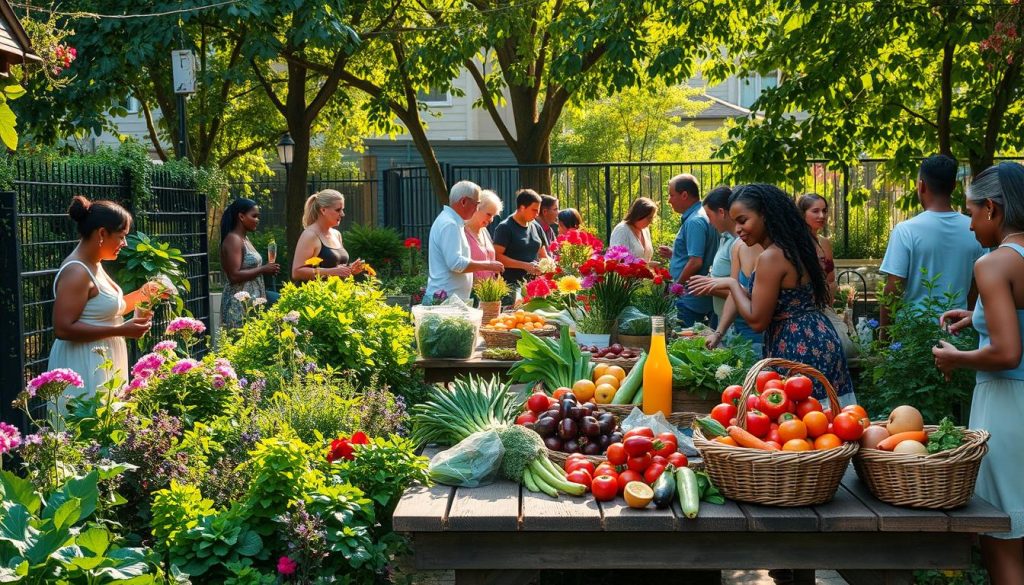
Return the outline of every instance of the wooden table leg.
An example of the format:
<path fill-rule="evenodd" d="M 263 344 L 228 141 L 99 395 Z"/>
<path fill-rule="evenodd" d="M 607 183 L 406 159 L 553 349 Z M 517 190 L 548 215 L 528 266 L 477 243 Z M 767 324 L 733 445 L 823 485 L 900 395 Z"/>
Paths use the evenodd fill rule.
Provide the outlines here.
<path fill-rule="evenodd" d="M 536 581 L 540 572 L 536 570 L 455 570 L 455 585 L 527 585 Z"/>
<path fill-rule="evenodd" d="M 851 585 L 909 585 L 914 582 L 913 571 L 907 570 L 838 570 L 839 574 Z"/>

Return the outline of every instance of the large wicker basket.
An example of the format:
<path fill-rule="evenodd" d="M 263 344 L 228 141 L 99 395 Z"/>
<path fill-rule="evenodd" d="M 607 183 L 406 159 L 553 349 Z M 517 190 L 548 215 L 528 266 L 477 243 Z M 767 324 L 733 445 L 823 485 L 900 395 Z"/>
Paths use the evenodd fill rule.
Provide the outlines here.
<path fill-rule="evenodd" d="M 982 430 L 964 429 L 964 443 L 955 449 L 928 455 L 901 454 L 877 449 L 861 449 L 854 458 L 855 471 L 877 498 L 892 505 L 931 509 L 951 509 L 967 504 L 972 498 L 981 461 L 988 451 L 989 432 Z M 925 431 L 930 433 L 936 430 L 938 426 L 926 426 Z"/>
<path fill-rule="evenodd" d="M 505 331 L 491 330 L 480 328 L 480 334 L 486 346 L 492 348 L 516 348 L 520 335 L 518 330 Z M 558 328 L 553 325 L 548 324 L 541 328 L 530 331 L 535 335 L 541 337 L 555 337 L 558 333 Z"/>
<path fill-rule="evenodd" d="M 766 505 L 790 507 L 820 504 L 832 500 L 851 458 L 858 450 L 857 443 L 847 443 L 831 450 L 793 452 L 787 451 L 768 451 L 732 446 L 708 440 L 699 429 L 694 430 L 694 444 L 700 452 L 711 480 L 725 497 L 739 501 Z M 759 361 L 751 367 L 744 381 L 744 391 L 739 401 L 737 417 L 738 425 L 745 426 L 747 399 L 755 387 L 757 374 L 767 367 L 787 369 L 791 375 L 804 374 L 821 382 L 826 390 L 831 404 L 839 404 L 838 397 L 830 382 L 817 370 L 806 365 L 786 360 L 771 358 Z"/>

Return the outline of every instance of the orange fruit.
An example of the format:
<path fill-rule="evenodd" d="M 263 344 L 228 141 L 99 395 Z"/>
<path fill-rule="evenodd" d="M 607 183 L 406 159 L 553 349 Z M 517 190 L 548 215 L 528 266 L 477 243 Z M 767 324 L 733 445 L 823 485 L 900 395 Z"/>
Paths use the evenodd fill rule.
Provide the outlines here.
<path fill-rule="evenodd" d="M 596 386 L 594 394 L 592 396 L 596 404 L 609 404 L 617 391 L 617 388 L 609 384 L 600 384 Z M 577 394 L 578 399 L 581 396 Z"/>
<path fill-rule="evenodd" d="M 582 379 L 573 384 L 572 391 L 577 397 L 578 401 L 585 402 L 595 395 L 596 388 L 596 384 L 590 380 Z M 582 398 L 586 395 L 586 399 Z"/>
<path fill-rule="evenodd" d="M 625 371 L 622 367 L 615 365 L 611 365 L 607 370 L 608 374 L 616 377 L 620 383 L 627 376 Z"/>
<path fill-rule="evenodd" d="M 623 494 L 626 503 L 632 508 L 642 509 L 648 506 L 653 498 L 654 493 L 652 488 L 642 481 L 632 481 L 626 484 Z"/>
<path fill-rule="evenodd" d="M 818 437 L 826 433 L 828 428 L 829 423 L 827 415 L 822 412 L 816 411 L 811 411 L 804 416 L 802 421 L 806 426 L 808 436 L 812 438 Z"/>
<path fill-rule="evenodd" d="M 792 439 L 785 442 L 782 448 L 783 451 L 807 451 L 811 450 L 811 446 L 806 440 L 802 439 Z"/>
<path fill-rule="evenodd" d="M 808 429 L 804 422 L 797 420 L 789 420 L 779 425 L 778 432 L 783 444 L 793 439 L 806 439 L 808 434 Z"/>
<path fill-rule="evenodd" d="M 832 433 L 826 433 L 814 439 L 814 448 L 817 450 L 826 450 L 840 447 L 844 442 L 836 435 Z"/>
<path fill-rule="evenodd" d="M 732 437 L 728 436 L 720 436 L 722 437 L 717 437 L 712 441 L 735 447 L 738 447 L 738 445 Z"/>
<path fill-rule="evenodd" d="M 572 392 L 572 389 L 567 387 L 558 387 L 552 395 L 556 400 L 560 400 L 566 394 Z"/>
<path fill-rule="evenodd" d="M 868 414 L 865 408 L 861 406 L 856 404 L 852 404 L 847 406 L 842 409 L 842 412 L 849 412 L 855 415 L 858 420 L 868 418 Z"/>
<path fill-rule="evenodd" d="M 542 316 L 539 315 L 535 317 L 536 321 L 536 322 L 542 325 L 546 323 L 546 319 Z"/>
<path fill-rule="evenodd" d="M 620 382 L 618 378 L 610 374 L 606 374 L 595 380 L 595 384 L 599 386 L 603 384 L 607 384 L 611 386 L 616 389 L 620 386 Z"/>
<path fill-rule="evenodd" d="M 609 368 L 609 364 L 603 363 L 597 363 L 594 369 L 592 376 L 594 380 L 596 380 L 602 377 L 607 373 Z"/>

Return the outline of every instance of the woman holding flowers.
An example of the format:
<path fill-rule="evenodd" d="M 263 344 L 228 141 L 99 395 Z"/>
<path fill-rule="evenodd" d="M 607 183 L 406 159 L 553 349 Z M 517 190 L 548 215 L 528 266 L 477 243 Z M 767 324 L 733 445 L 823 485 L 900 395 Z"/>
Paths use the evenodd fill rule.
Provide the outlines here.
<path fill-rule="evenodd" d="M 350 264 L 349 254 L 344 247 L 341 234 L 336 228 L 344 216 L 345 201 L 342 193 L 331 189 L 326 189 L 308 197 L 305 203 L 302 221 L 304 229 L 297 242 L 291 270 L 292 279 L 296 281 L 307 281 L 322 276 L 338 276 L 344 278 L 360 273 L 363 268 L 363 262 L 360 258 Z"/>
<path fill-rule="evenodd" d="M 977 380 L 972 399 L 969 427 L 990 430 L 989 453 L 982 461 L 975 492 L 1010 516 L 1010 532 L 981 535 L 982 557 L 993 583 L 1024 583 L 1024 472 L 1020 452 L 1024 431 L 1019 419 L 1024 409 L 1024 290 L 1024 166 L 1014 162 L 1003 162 L 980 173 L 967 189 L 967 204 L 971 217 L 970 228 L 979 243 L 993 251 L 976 261 L 973 273 L 980 295 L 974 311 L 952 310 L 941 315 L 940 322 L 954 333 L 973 326 L 979 334 L 979 348 L 972 351 L 961 351 L 943 339 L 933 350 L 936 367 L 948 376 L 957 368 L 977 369 Z"/>
<path fill-rule="evenodd" d="M 470 249 L 472 261 L 481 262 L 492 262 L 497 259 L 493 242 L 487 228 L 492 222 L 494 218 L 502 212 L 503 205 L 501 200 L 493 190 L 482 190 L 478 207 L 473 216 L 465 222 L 465 230 Z M 497 272 L 489 271 L 477 271 L 473 273 L 474 281 L 480 281 L 497 276 Z"/>
<path fill-rule="evenodd" d="M 62 264 L 54 279 L 53 325 L 56 338 L 49 356 L 49 370 L 68 369 L 82 377 L 82 386 L 72 386 L 76 396 L 92 394 L 111 377 L 127 378 L 128 360 L 125 338 L 141 338 L 151 327 L 150 317 L 138 317 L 125 321 L 123 315 L 131 313 L 138 303 L 152 300 L 161 293 L 160 285 L 150 282 L 126 295 L 104 270 L 102 262 L 116 259 L 124 246 L 132 221 L 130 214 L 118 204 L 106 200 L 90 201 L 82 196 L 75 196 L 67 213 L 75 221 L 80 239 L 78 244 Z M 108 359 L 113 363 L 113 368 L 102 369 L 101 365 Z"/>
<path fill-rule="evenodd" d="M 830 301 L 829 290 L 811 233 L 793 201 L 778 187 L 765 184 L 750 184 L 736 189 L 729 200 L 729 213 L 736 225 L 737 236 L 748 246 L 759 244 L 765 249 L 758 259 L 748 287 L 743 287 L 735 277 L 692 276 L 686 283 L 694 294 L 710 294 L 717 290 L 728 290 L 740 316 L 757 332 L 764 332 L 763 356 L 781 358 L 809 365 L 823 373 L 833 384 L 843 406 L 855 402 L 853 386 L 840 340 L 834 328 L 822 310 Z M 823 385 L 815 381 L 814 397 L 820 400 L 827 399 Z"/>
<path fill-rule="evenodd" d="M 234 328 L 241 327 L 245 313 L 245 299 L 267 298 L 267 291 L 263 278 L 265 274 L 276 275 L 281 267 L 276 263 L 263 264 L 263 258 L 248 239 L 248 234 L 256 230 L 260 222 L 260 210 L 256 202 L 245 198 L 239 198 L 232 202 L 225 210 L 221 220 L 221 264 L 228 282 L 223 291 L 221 303 L 221 315 L 222 323 L 225 328 Z"/>

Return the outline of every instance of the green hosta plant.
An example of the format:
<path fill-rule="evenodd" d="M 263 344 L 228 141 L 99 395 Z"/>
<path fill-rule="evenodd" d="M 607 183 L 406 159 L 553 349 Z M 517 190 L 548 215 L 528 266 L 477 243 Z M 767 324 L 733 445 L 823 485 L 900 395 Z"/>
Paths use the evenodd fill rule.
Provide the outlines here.
<path fill-rule="evenodd" d="M 428 458 L 416 454 L 416 445 L 412 440 L 395 435 L 388 438 L 371 438 L 369 444 L 359 446 L 352 460 L 341 459 L 333 464 L 331 470 L 336 480 L 354 485 L 375 502 L 380 512 L 390 511 L 406 488 L 415 483 L 427 484 L 430 480 L 427 472 Z"/>
<path fill-rule="evenodd" d="M 127 245 L 120 253 L 120 260 L 123 266 L 119 272 L 119 284 L 126 290 L 133 290 L 140 287 L 156 275 L 162 274 L 168 277 L 175 286 L 182 290 L 191 291 L 191 286 L 184 269 L 187 262 L 179 249 L 171 247 L 169 243 L 157 241 L 141 231 L 127 236 Z"/>

